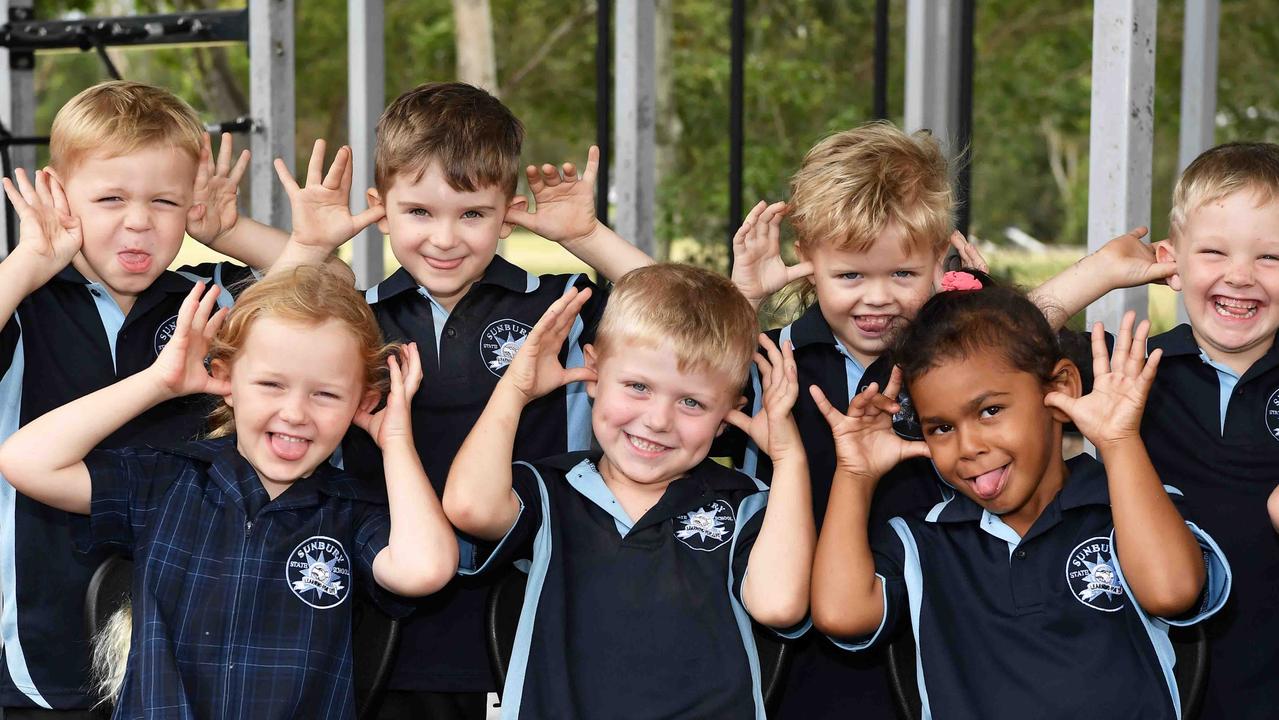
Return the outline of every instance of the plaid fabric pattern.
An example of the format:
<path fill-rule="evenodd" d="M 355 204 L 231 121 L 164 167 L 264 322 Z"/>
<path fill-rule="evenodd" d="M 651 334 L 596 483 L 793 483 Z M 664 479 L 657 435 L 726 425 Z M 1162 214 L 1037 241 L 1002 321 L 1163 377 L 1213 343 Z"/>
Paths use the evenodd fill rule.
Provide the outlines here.
<path fill-rule="evenodd" d="M 371 569 L 375 555 L 388 544 L 390 522 L 384 495 L 325 463 L 271 501 L 249 463 L 236 450 L 234 436 L 173 448 L 94 451 L 86 460 L 93 483 L 92 515 L 77 527 L 81 546 L 110 546 L 134 555 L 133 640 L 116 718 L 353 718 L 355 705 L 352 677 L 352 587 L 369 589 L 386 611 L 401 616 L 407 608 L 389 594 L 376 588 Z"/>

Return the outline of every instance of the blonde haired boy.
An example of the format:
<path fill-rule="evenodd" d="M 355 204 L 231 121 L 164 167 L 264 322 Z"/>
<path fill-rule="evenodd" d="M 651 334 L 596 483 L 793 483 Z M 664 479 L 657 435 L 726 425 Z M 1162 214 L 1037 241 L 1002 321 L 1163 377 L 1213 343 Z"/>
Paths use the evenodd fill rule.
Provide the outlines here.
<path fill-rule="evenodd" d="M 766 381 L 764 411 L 753 420 L 735 410 L 756 340 L 753 311 L 728 281 L 709 272 L 683 266 L 659 265 L 632 271 L 617 284 L 585 368 L 565 369 L 555 354 L 590 292 L 569 291 L 538 321 L 457 456 L 444 493 L 445 514 L 462 531 L 498 545 L 482 568 L 532 553 L 529 580 L 502 702 L 503 718 L 584 717 L 765 717 L 750 620 L 777 629 L 803 629 L 814 540 L 805 455 L 789 412 L 798 393 L 792 354 L 765 341 L 766 357 L 755 355 Z M 571 381 L 585 381 L 595 401 L 590 421 L 601 450 L 510 464 L 521 410 L 549 390 Z M 773 489 L 706 459 L 712 442 L 728 423 L 750 430 L 774 459 Z"/>

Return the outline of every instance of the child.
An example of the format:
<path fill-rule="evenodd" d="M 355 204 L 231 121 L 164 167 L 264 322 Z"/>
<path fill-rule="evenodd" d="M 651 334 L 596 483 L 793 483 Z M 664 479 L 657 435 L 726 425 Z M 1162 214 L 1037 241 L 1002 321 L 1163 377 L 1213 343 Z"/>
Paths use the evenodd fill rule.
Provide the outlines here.
<path fill-rule="evenodd" d="M 798 394 L 793 355 L 762 338 L 768 359 L 755 355 L 765 380 L 764 410 L 754 421 L 735 410 L 756 340 L 754 312 L 725 278 L 689 266 L 656 265 L 631 272 L 616 285 L 583 368 L 565 369 L 557 355 L 590 291 L 571 291 L 555 302 L 531 332 L 457 456 L 445 489 L 445 512 L 459 530 L 498 545 L 484 567 L 533 551 L 529 582 L 502 701 L 503 717 L 764 717 L 750 618 L 773 628 L 794 628 L 804 619 L 813 536 L 806 460 L 789 410 Z M 523 409 L 554 388 L 584 380 L 594 400 L 591 425 L 602 450 L 510 464 Z M 753 479 L 707 460 L 712 441 L 728 422 L 751 431 L 774 459 L 772 492 Z"/>
<path fill-rule="evenodd" d="M 1267 498 L 1275 488 L 1279 454 L 1279 303 L 1279 146 L 1271 143 L 1232 143 L 1208 150 L 1185 169 L 1174 190 L 1169 239 L 1157 244 L 1158 259 L 1170 286 L 1181 293 L 1190 323 L 1149 339 L 1149 349 L 1162 349 L 1164 358 L 1141 429 L 1153 463 L 1165 481 L 1186 490 L 1189 511 L 1211 527 L 1232 562 L 1238 591 L 1208 627 L 1212 660 L 1202 717 L 1206 720 L 1268 718 L 1279 701 L 1279 652 L 1274 643 L 1257 640 L 1279 636 L 1279 543 L 1266 510 Z M 1067 281 L 1045 290 L 1069 312 L 1080 309 L 1112 288 L 1131 283 L 1121 267 L 1091 255 L 1080 261 Z"/>
<path fill-rule="evenodd" d="M 503 103 L 482 90 L 462 83 L 432 83 L 408 91 L 389 105 L 379 122 L 375 166 L 376 187 L 368 192 L 369 205 L 387 210 L 379 225 L 402 267 L 366 294 L 387 339 L 418 342 L 427 370 L 424 389 L 413 402 L 414 432 L 429 476 L 442 485 L 456 453 L 536 320 L 568 290 L 592 286 L 583 275 L 533 275 L 495 255 L 499 239 L 509 236 L 515 222 L 560 243 L 612 280 L 650 260 L 595 219 L 593 191 L 598 152 L 594 149 L 580 178 L 572 165 L 526 169 L 537 206 L 535 214 L 523 210 L 527 200 L 516 193 L 523 128 Z M 484 718 L 486 693 L 495 689 L 483 640 L 483 612 L 488 586 L 472 581 L 454 584 L 420 604 L 420 611 L 404 625 L 401 646 L 380 714 L 381 718 Z M 515 458 L 531 459 L 590 447 L 589 400 L 580 383 L 554 390 L 528 408 L 516 439 Z M 603 302 L 589 303 L 559 352 L 563 363 L 581 366 L 583 345 L 591 339 Z M 357 435 L 343 447 L 346 468 L 378 477 L 378 453 Z"/>
<path fill-rule="evenodd" d="M 846 415 L 833 408 L 819 388 L 811 391 L 831 426 L 840 461 L 814 564 L 813 613 L 814 625 L 852 651 L 871 647 L 908 622 L 915 636 L 919 689 L 925 717 L 1095 717 L 1100 697 L 1112 717 L 1180 717 L 1168 626 L 1196 623 L 1220 609 L 1229 591 L 1230 571 L 1212 538 L 1180 516 L 1181 492 L 1161 485 L 1139 436 L 1142 410 L 1161 352 L 1144 359 L 1147 322 L 1133 331 L 1133 314 L 1126 315 L 1109 361 L 1100 324 L 1093 331 L 1094 390 L 1081 398 L 1079 370 L 1064 354 L 1039 309 L 1011 289 L 990 288 L 939 293 L 923 307 L 897 347 L 904 362 L 880 396 L 877 384 L 855 397 Z M 927 513 L 891 519 L 887 533 L 867 523 L 870 498 L 883 473 L 905 457 L 929 457 L 956 494 Z M 891 431 L 895 392 L 903 377 L 922 422 L 925 443 L 903 441 Z M 1100 450 L 1106 466 L 1085 455 L 1062 461 L 1062 425 L 1069 420 Z"/>
<path fill-rule="evenodd" d="M 384 347 L 372 315 L 357 290 L 325 269 L 305 267 L 268 277 L 244 292 L 232 313 L 215 309 L 219 290 L 197 284 L 182 305 L 172 339 L 151 367 L 31 421 L 0 447 L 0 470 L 21 493 L 65 512 L 90 515 L 79 527 L 83 545 L 112 547 L 131 553 L 135 561 L 132 604 L 136 621 L 117 716 L 248 717 L 354 717 L 351 660 L 351 587 L 379 587 L 402 596 L 426 595 L 444 585 L 457 567 L 456 542 L 420 465 L 410 432 L 408 402 L 422 375 L 414 347 L 407 347 L 403 367 Z M 93 449 L 131 418 L 169 399 L 195 393 L 222 395 L 212 439 L 169 448 Z M 387 475 L 384 497 L 326 463 L 353 422 L 368 432 L 382 448 Z M 370 414 L 381 399 L 380 373 L 389 364 L 390 390 L 384 411 Z M 373 593 L 389 611 L 400 607 L 392 597 Z"/>
<path fill-rule="evenodd" d="M 18 245 L 0 266 L 0 441 L 39 415 L 148 367 L 173 334 L 179 306 L 198 278 L 226 287 L 252 277 L 250 269 L 226 262 L 166 271 L 181 246 L 184 228 L 197 238 L 258 267 L 272 265 L 285 243 L 259 236 L 259 226 L 237 215 L 234 190 L 248 158 L 232 166 L 229 138 L 225 136 L 216 166 L 202 126 L 192 108 L 165 90 L 130 82 L 107 82 L 82 91 L 57 113 L 51 131 L 51 168 L 36 173 L 33 184 L 21 170 L 4 187 L 21 220 Z M 94 703 L 87 690 L 88 644 L 84 631 L 83 602 L 90 577 L 104 556 L 75 554 L 67 527 L 69 515 L 21 497 L 0 477 L 0 644 L 0 708 L 53 709 L 70 713 Z M 103 441 L 105 447 L 188 440 L 200 433 L 208 408 L 200 397 L 165 402 L 129 422 Z M 230 293 L 221 293 L 219 302 L 230 305 Z"/>

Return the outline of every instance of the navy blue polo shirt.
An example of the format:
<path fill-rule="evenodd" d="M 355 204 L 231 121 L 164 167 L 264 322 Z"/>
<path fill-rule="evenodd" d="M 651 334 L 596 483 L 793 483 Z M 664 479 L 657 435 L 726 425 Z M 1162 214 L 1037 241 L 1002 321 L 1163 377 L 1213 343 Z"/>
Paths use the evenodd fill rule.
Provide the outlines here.
<path fill-rule="evenodd" d="M 706 460 L 669 485 L 660 500 L 638 521 L 628 516 L 597 471 L 598 453 L 580 452 L 513 466 L 513 487 L 523 505 L 517 521 L 479 571 L 507 560 L 532 557 L 527 588 L 502 699 L 502 718 L 764 718 L 758 662 L 750 618 L 740 596 L 749 556 L 761 525 L 768 496 L 767 488 L 753 478 Z"/>
<path fill-rule="evenodd" d="M 101 284 L 89 282 L 70 266 L 22 301 L 0 330 L 0 442 L 30 421 L 66 403 L 103 388 L 150 366 L 173 332 L 180 305 L 196 279 L 236 288 L 253 277 L 250 269 L 227 263 L 200 265 L 162 274 L 139 296 L 126 316 Z M 104 554 L 75 554 L 68 529 L 69 515 L 22 496 L 0 477 L 0 654 L 0 706 L 86 708 L 96 701 L 86 692 L 89 654 L 83 611 L 88 582 Z M 125 424 L 99 446 L 107 448 L 191 440 L 204 429 L 212 400 L 194 396 L 163 403 Z M 218 301 L 229 307 L 233 296 L 224 290 Z"/>
<path fill-rule="evenodd" d="M 923 515 L 897 517 L 871 531 L 876 573 L 883 580 L 885 611 L 882 625 L 871 637 L 839 645 L 853 651 L 879 645 L 898 627 L 908 622 L 916 643 L 918 682 L 925 718 L 1170 718 L 1181 717 L 1168 626 L 1195 624 L 1221 609 L 1231 588 L 1230 567 L 1214 540 L 1192 522 L 1186 522 L 1203 549 L 1207 576 L 1199 607 L 1176 620 L 1149 616 L 1133 599 L 1114 548 L 1114 531 L 1105 466 L 1084 454 L 1069 460 L 1066 484 L 1023 537 L 979 505 L 958 493 Z M 1184 516 L 1185 504 L 1178 489 L 1164 486 Z"/>
<path fill-rule="evenodd" d="M 817 305 L 812 306 L 792 324 L 767 332 L 774 343 L 793 342 L 800 390 L 793 412 L 808 457 L 815 520 L 819 529 L 825 516 L 836 460 L 831 429 L 807 389 L 817 384 L 836 408 L 845 412 L 851 398 L 874 381 L 885 387 L 894 364 L 885 356 L 865 368 L 845 350 L 834 335 Z M 816 635 L 803 639 L 796 649 L 778 710 L 778 717 L 800 720 L 847 717 L 848 707 L 858 707 L 869 718 L 892 718 L 894 712 L 883 651 L 856 656 L 842 653 Z M 929 509 L 943 498 L 931 461 L 916 458 L 904 462 L 888 474 L 878 486 L 871 507 L 871 523 L 884 524 L 893 516 Z M 767 456 L 739 431 L 730 430 L 720 448 L 729 447 L 737 467 L 768 482 L 773 470 Z M 895 419 L 895 429 L 908 439 L 920 439 L 919 425 L 904 393 L 899 397 L 904 407 Z M 746 393 L 751 413 L 758 412 L 762 399 L 758 369 L 752 366 L 750 383 Z"/>
<path fill-rule="evenodd" d="M 366 293 L 387 342 L 417 341 L 425 377 L 412 402 L 413 435 L 425 469 L 437 492 L 441 493 L 455 454 L 479 417 L 514 354 L 545 310 L 571 287 L 593 288 L 594 296 L 585 305 L 561 351 L 560 360 L 570 367 L 583 365 L 583 345 L 591 340 L 604 304 L 603 293 L 581 274 L 535 276 L 496 255 L 482 276 L 448 313 L 402 268 Z M 483 613 L 490 581 L 460 579 L 418 602 L 419 610 L 403 625 L 401 646 L 389 684 L 391 689 L 457 692 L 496 690 L 484 641 Z M 573 383 L 530 404 L 523 412 L 514 447 L 514 459 L 531 459 L 591 447 L 590 403 L 583 383 Z M 381 454 L 364 433 L 352 431 L 343 447 L 345 467 L 381 484 Z"/>
<path fill-rule="evenodd" d="M 92 481 L 91 515 L 76 524 L 85 545 L 124 551 L 134 557 L 132 646 L 115 718 L 352 718 L 355 710 L 352 670 L 352 588 L 371 594 L 387 612 L 404 615 L 408 607 L 377 587 L 371 569 L 375 557 L 389 542 L 390 520 L 385 494 L 326 463 L 271 500 L 251 465 L 237 452 L 234 435 L 166 449 L 146 448 L 94 451 L 85 460 Z"/>
<path fill-rule="evenodd" d="M 1235 719 L 1272 718 L 1279 701 L 1279 566 L 1279 538 L 1270 522 L 1265 505 L 1269 494 L 1279 482 L 1279 341 L 1240 378 L 1214 367 L 1201 352 L 1187 324 L 1149 339 L 1149 349 L 1162 348 L 1164 352 L 1143 418 L 1142 435 L 1153 462 L 1164 481 L 1186 490 L 1188 511 L 1210 529 L 1231 561 L 1236 589 L 1222 611 L 1207 625 L 1212 656 L 1202 719 Z"/>

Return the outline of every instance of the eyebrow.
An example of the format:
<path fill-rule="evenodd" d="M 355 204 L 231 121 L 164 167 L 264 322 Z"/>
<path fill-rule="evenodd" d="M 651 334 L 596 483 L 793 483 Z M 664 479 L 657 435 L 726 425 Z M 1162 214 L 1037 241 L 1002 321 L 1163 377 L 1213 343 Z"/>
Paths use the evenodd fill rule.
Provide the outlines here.
<path fill-rule="evenodd" d="M 966 412 L 971 412 L 979 409 L 991 399 L 996 397 L 1009 396 L 1012 394 L 1005 391 L 988 391 L 981 394 L 964 404 L 963 409 Z M 943 424 L 947 421 L 945 418 L 934 416 L 928 416 L 920 419 L 922 423 Z"/>

